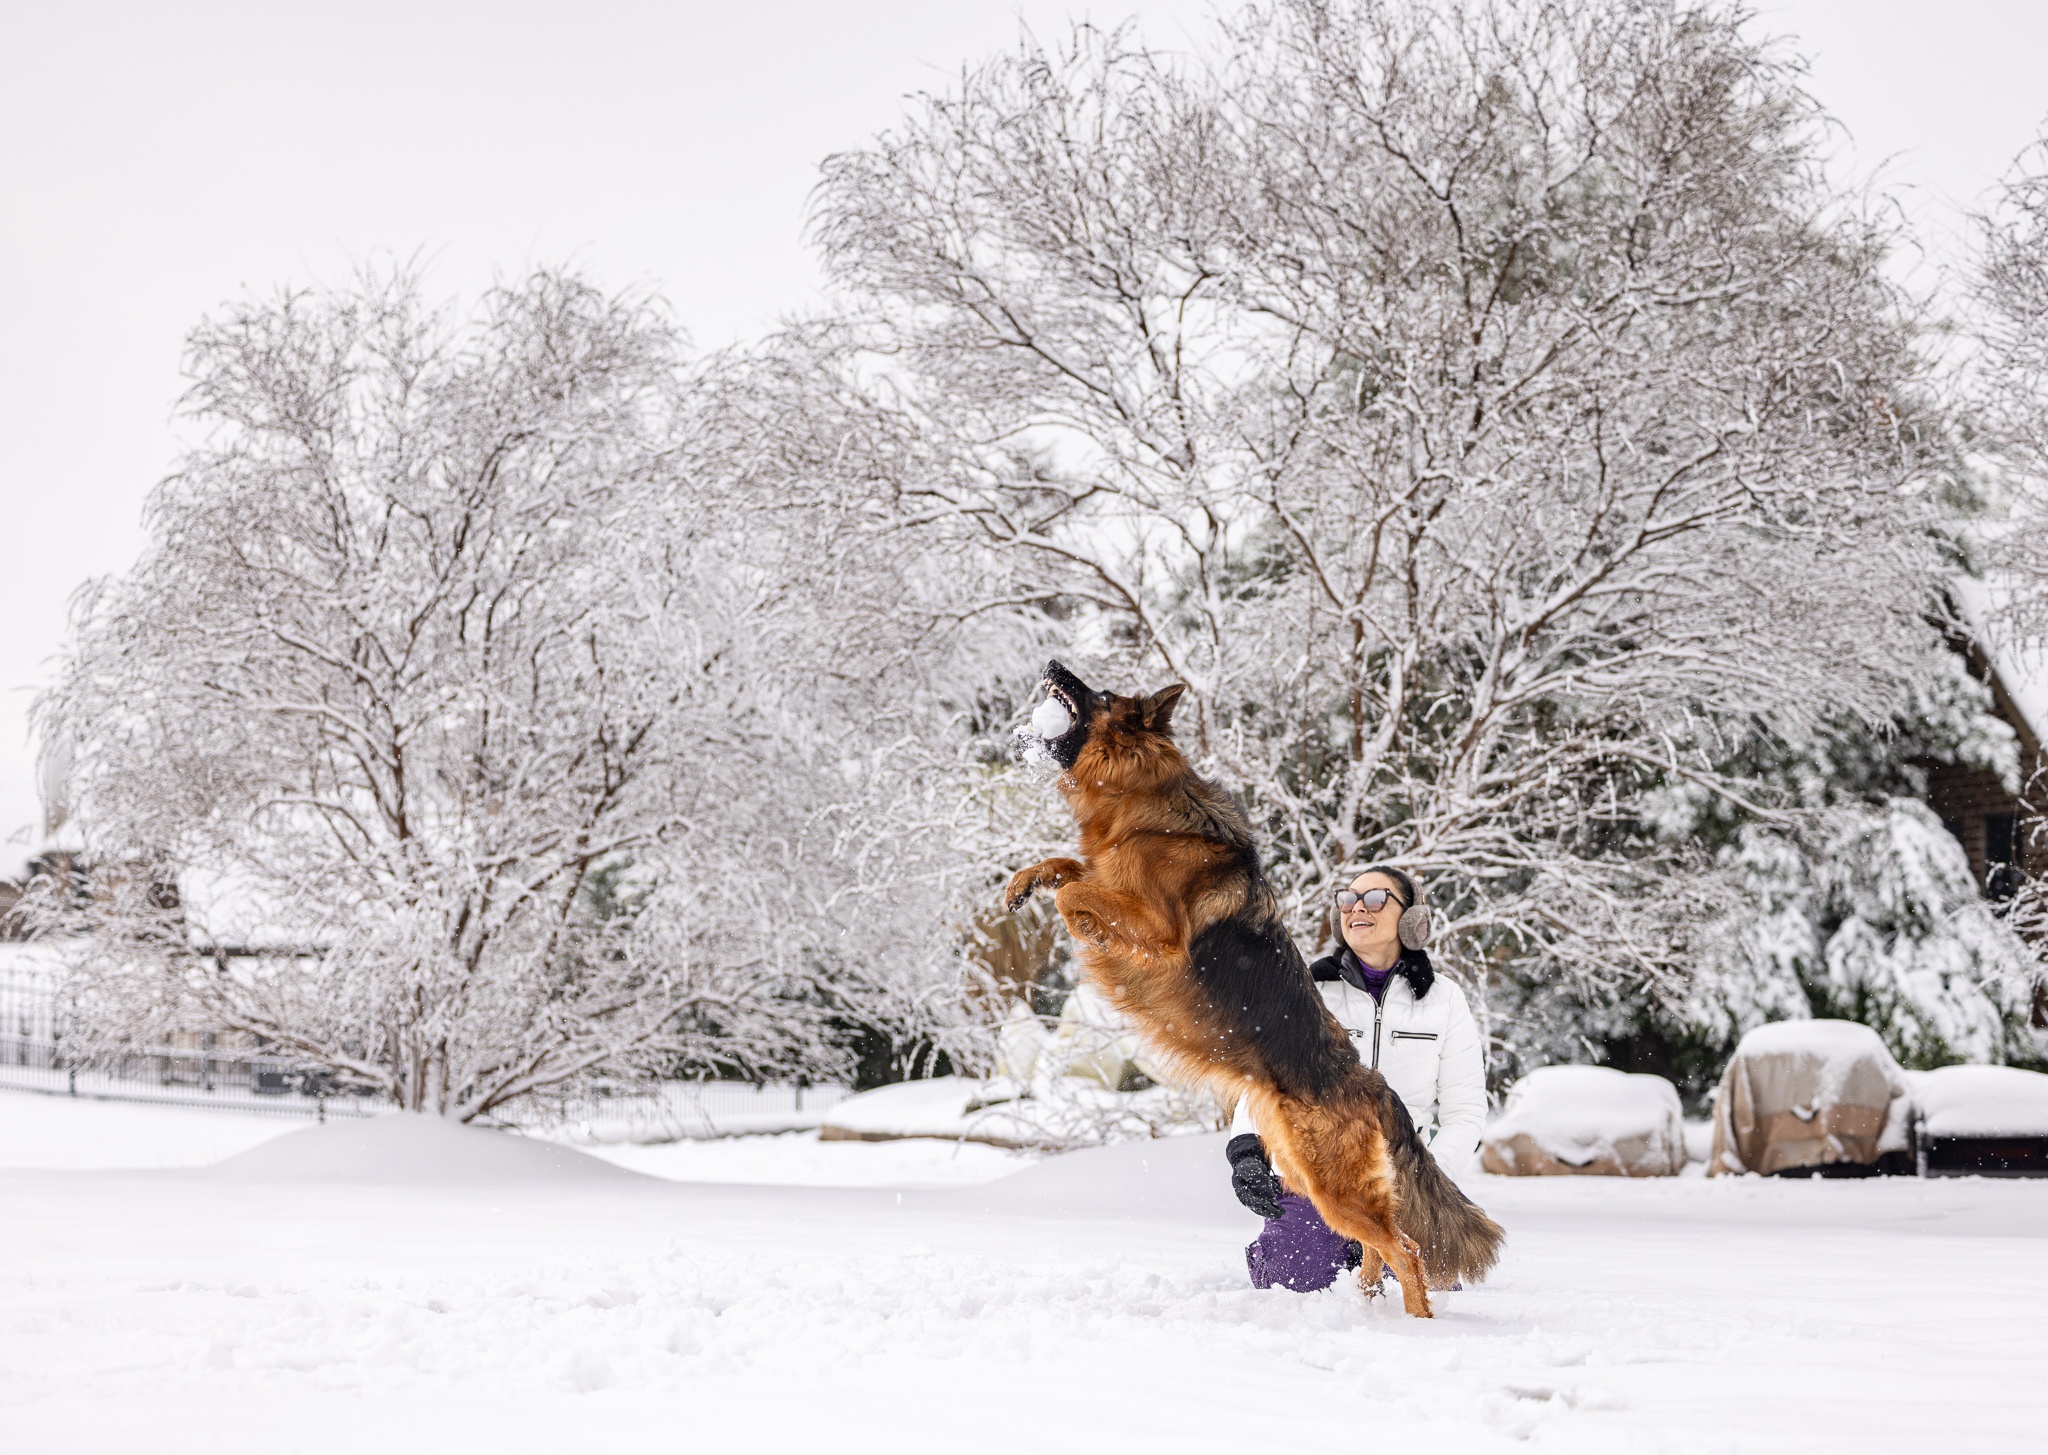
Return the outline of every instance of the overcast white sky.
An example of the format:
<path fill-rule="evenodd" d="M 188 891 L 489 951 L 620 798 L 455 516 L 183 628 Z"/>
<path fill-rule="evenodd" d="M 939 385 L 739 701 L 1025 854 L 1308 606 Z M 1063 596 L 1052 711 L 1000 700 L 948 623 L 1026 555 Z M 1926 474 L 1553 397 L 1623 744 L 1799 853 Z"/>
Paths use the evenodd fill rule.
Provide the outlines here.
<path fill-rule="evenodd" d="M 963 63 L 1012 42 L 1020 19 L 1049 38 L 1072 16 L 1139 17 L 1153 42 L 1182 46 L 1201 33 L 1211 0 L 1135 0 L 1099 5 L 1003 0 L 752 0 L 583 0 L 578 5 L 440 0 L 123 5 L 0 0 L 0 875 L 19 869 L 39 820 L 27 705 L 61 639 L 67 598 L 85 578 L 122 569 L 139 549 L 141 501 L 174 459 L 180 341 L 199 316 L 248 287 L 344 281 L 358 259 L 422 253 L 437 291 L 458 296 L 531 263 L 573 259 L 605 285 L 656 282 L 701 344 L 715 346 L 762 330 L 815 296 L 817 271 L 801 240 L 802 211 L 820 159 L 891 124 L 904 93 L 941 86 Z M 1891 159 L 1885 174 L 1931 222 L 1981 194 L 2048 115 L 2048 6 L 2003 0 L 1786 0 L 1762 5 L 1764 27 L 1803 39 L 1817 94 L 1849 127 L 1858 168 Z"/>

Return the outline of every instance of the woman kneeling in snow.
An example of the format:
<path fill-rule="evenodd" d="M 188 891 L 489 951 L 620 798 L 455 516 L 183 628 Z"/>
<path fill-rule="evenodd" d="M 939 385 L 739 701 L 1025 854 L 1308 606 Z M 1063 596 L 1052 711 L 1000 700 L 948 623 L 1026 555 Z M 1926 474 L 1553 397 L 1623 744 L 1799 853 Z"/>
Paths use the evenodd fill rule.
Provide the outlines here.
<path fill-rule="evenodd" d="M 1364 1063 L 1382 1074 L 1406 1106 L 1440 1166 L 1455 1179 L 1466 1171 L 1477 1144 L 1485 1111 L 1484 1073 L 1476 1026 L 1461 988 L 1436 976 L 1425 950 L 1428 912 L 1409 876 L 1397 869 L 1378 867 L 1365 871 L 1335 897 L 1345 945 L 1309 968 L 1326 1003 L 1352 1038 Z M 1286 1191 L 1273 1172 L 1246 1099 L 1237 1109 L 1227 1150 L 1235 1193 L 1243 1205 L 1268 1221 L 1246 1253 L 1253 1285 L 1307 1291 L 1322 1289 L 1360 1261 L 1360 1247 L 1329 1229 L 1308 1199 Z"/>

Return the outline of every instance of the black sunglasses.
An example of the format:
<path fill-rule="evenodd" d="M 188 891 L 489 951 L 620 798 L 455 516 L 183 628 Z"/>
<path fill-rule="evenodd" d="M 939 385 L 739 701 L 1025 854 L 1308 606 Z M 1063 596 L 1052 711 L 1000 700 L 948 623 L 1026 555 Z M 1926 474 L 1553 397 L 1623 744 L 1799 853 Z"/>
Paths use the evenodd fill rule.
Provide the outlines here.
<path fill-rule="evenodd" d="M 1379 912 L 1391 898 L 1407 907 L 1393 891 L 1385 888 L 1373 888 L 1361 893 L 1346 890 L 1338 891 L 1334 897 L 1340 913 L 1360 904 L 1369 912 Z"/>

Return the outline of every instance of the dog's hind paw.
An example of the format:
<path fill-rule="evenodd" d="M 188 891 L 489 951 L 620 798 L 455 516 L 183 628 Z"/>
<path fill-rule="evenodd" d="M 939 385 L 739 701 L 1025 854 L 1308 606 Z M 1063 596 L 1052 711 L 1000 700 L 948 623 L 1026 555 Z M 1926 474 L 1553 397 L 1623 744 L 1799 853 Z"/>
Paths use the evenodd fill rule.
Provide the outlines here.
<path fill-rule="evenodd" d="M 1068 911 L 1063 916 L 1070 932 L 1077 937 L 1099 948 L 1107 945 L 1110 937 L 1108 931 L 1093 913 L 1086 911 Z"/>

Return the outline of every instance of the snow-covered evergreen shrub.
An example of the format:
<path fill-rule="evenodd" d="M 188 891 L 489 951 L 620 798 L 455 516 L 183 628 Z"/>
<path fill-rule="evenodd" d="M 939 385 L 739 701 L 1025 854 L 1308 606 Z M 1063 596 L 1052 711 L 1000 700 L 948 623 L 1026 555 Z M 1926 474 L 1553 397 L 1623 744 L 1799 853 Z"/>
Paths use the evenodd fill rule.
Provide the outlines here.
<path fill-rule="evenodd" d="M 1609 1058 L 1671 1074 L 1695 1101 L 1705 1093 L 1743 1033 L 1767 1021 L 1821 1017 L 1858 1020 L 1878 1030 L 1903 1065 L 1925 1068 L 1957 1061 L 2036 1063 L 2048 1052 L 2048 1042 L 2028 1024 L 2039 960 L 2010 908 L 1991 904 L 1972 877 L 1964 850 L 1922 801 L 1929 762 L 1954 762 L 2015 781 L 2015 740 L 1959 654 L 1948 652 L 1927 659 L 1887 731 L 1841 723 L 1792 743 L 1759 733 L 1746 735 L 1731 758 L 1744 764 L 1760 798 L 1783 806 L 1767 817 L 1748 814 L 1713 796 L 1682 786 L 1662 796 L 1653 810 L 1659 833 L 1702 846 L 1698 886 L 1717 903 L 1688 929 L 1683 942 L 1693 972 L 1678 996 L 1613 995 L 1510 972 L 1501 999 L 1515 1066 Z"/>
<path fill-rule="evenodd" d="M 1805 1014 L 1864 1022 L 1880 1031 L 1898 1060 L 1910 1067 L 2033 1059 L 2042 1051 L 2025 1027 L 2036 960 L 1976 884 L 1962 847 L 1921 801 L 1895 797 L 1881 804 L 1825 809 L 1805 831 L 1746 826 L 1726 860 L 1756 914 L 1728 916 L 1725 955 L 1707 961 L 1682 1009 L 1683 1019 L 1729 1045 L 1755 1023 Z"/>

